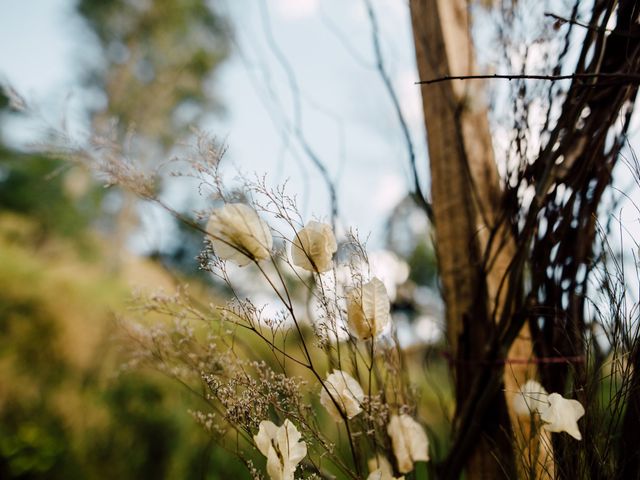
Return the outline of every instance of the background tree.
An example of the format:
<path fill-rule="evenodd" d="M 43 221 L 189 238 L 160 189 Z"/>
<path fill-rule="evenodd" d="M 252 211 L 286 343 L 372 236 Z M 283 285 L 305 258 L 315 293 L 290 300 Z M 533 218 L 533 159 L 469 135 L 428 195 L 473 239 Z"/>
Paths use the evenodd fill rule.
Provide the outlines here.
<path fill-rule="evenodd" d="M 612 180 L 612 172 L 626 139 L 637 90 L 638 61 L 637 2 L 593 2 L 588 19 L 579 19 L 579 2 L 575 2 L 569 18 L 548 19 L 565 32 L 547 55 L 548 72 L 528 72 L 524 61 L 511 90 L 516 112 L 511 155 L 500 159 L 508 166 L 505 181 L 499 182 L 485 109 L 474 108 L 474 98 L 481 90 L 476 80 L 459 81 L 448 77 L 475 75 L 468 6 L 465 1 L 412 0 L 411 6 L 428 136 L 436 246 L 453 358 L 457 403 L 453 446 L 440 471 L 442 478 L 457 478 L 464 467 L 469 478 L 514 478 L 517 463 L 527 467 L 520 457 L 530 441 L 525 427 L 508 414 L 508 396 L 540 367 L 542 382 L 551 391 L 575 394 L 585 404 L 590 406 L 589 375 L 598 375 L 598 368 L 588 369 L 586 360 L 594 344 L 589 339 L 585 303 L 590 274 L 603 247 L 596 239 L 599 205 Z M 579 449 L 568 448 L 565 437 L 553 438 L 553 464 L 544 453 L 534 461 L 534 469 L 520 470 L 521 475 L 550 476 L 592 478 L 606 478 L 604 465 L 615 465 L 618 471 L 631 471 L 634 460 L 622 455 L 613 460 L 605 459 L 595 440 L 585 440 L 586 461 L 581 463 Z M 528 121 L 526 105 L 531 103 L 529 74 L 540 74 L 546 94 L 542 96 L 546 119 L 541 128 Z M 580 51 L 576 64 L 570 67 L 567 53 L 574 45 Z M 635 405 L 638 390 L 628 391 L 629 405 Z M 532 139 L 537 135 L 542 139 L 538 149 Z M 512 4 L 501 13 L 517 11 Z M 551 357 L 562 359 L 558 363 L 547 362 Z"/>
<path fill-rule="evenodd" d="M 149 2 L 140 2 L 129 0 L 80 0 L 77 10 L 88 22 L 98 40 L 104 62 L 88 71 L 86 79 L 87 86 L 98 91 L 105 99 L 104 107 L 92 111 L 93 129 L 123 145 L 126 156 L 146 165 L 148 169 L 154 169 L 169 158 L 190 133 L 190 129 L 203 120 L 222 112 L 222 106 L 215 91 L 215 82 L 219 68 L 229 52 L 230 30 L 222 17 L 203 0 L 164 0 Z M 156 212 L 173 232 L 171 243 L 153 248 L 149 254 L 190 274 L 196 273 L 192 260 L 198 253 L 201 241 L 190 229 L 166 216 Z M 130 195 L 123 193 L 124 197 L 118 217 L 118 226 L 114 229 L 115 253 L 139 226 L 137 203 Z M 163 183 L 167 184 L 170 180 L 163 177 Z"/>
<path fill-rule="evenodd" d="M 95 232 L 117 234 L 106 208 L 105 197 L 112 201 L 114 192 L 95 182 L 87 168 L 32 150 L 22 150 L 0 141 L 0 365 L 0 477 L 17 479 L 160 478 L 225 478 L 237 472 L 238 462 L 214 446 L 186 411 L 198 401 L 177 392 L 166 378 L 148 371 L 116 375 L 125 361 L 113 341 L 116 334 L 113 310 L 123 310 L 131 281 L 173 287 L 163 268 L 120 254 L 122 268 L 114 270 L 108 254 L 109 244 Z M 78 6 L 104 49 L 105 62 L 85 76 L 87 89 L 105 100 L 105 108 L 92 113 L 96 130 L 123 139 L 129 129 L 139 132 L 129 154 L 146 158 L 148 165 L 168 154 L 169 145 L 188 132 L 187 126 L 205 112 L 219 112 L 220 106 L 212 90 L 215 69 L 226 55 L 226 31 L 219 17 L 202 2 L 155 2 L 83 1 Z M 22 101 L 8 88 L 8 97 L 0 91 L 0 130 L 11 132 L 13 118 L 22 114 L 9 106 Z M 187 263 L 192 273 L 195 269 L 192 252 Z M 202 242 L 198 236 L 194 253 Z M 132 233 L 129 227 L 120 239 Z M 162 252 L 168 257 L 176 252 Z"/>

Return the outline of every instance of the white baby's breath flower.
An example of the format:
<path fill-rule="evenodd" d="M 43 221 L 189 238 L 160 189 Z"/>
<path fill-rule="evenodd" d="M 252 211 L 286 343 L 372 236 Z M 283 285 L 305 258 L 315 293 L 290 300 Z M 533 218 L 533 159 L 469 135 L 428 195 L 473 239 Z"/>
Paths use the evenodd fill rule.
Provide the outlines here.
<path fill-rule="evenodd" d="M 361 404 L 364 398 L 364 393 L 358 382 L 346 372 L 339 370 L 334 370 L 325 381 L 325 388 L 323 387 L 320 394 L 320 400 L 322 404 L 335 421 L 341 421 L 342 417 L 335 403 L 337 403 L 341 411 L 350 419 L 359 414 L 362 410 Z"/>
<path fill-rule="evenodd" d="M 332 258 L 337 249 L 337 245 L 336 240 L 330 225 L 313 221 L 309 221 L 305 227 L 296 233 L 291 245 L 291 255 L 293 264 L 299 267 L 312 272 L 326 272 L 332 268 Z"/>
<path fill-rule="evenodd" d="M 263 260 L 269 257 L 273 242 L 269 227 L 258 215 L 256 211 L 246 205 L 238 203 L 233 203 L 214 210 L 209 219 L 206 229 L 210 236 L 215 253 L 222 259 L 229 260 L 240 266 L 246 265 L 253 260 Z"/>
<path fill-rule="evenodd" d="M 377 336 L 388 325 L 390 318 L 390 303 L 385 286 L 379 279 L 374 277 L 371 281 L 353 289 L 347 294 L 347 310 L 348 320 L 351 332 L 358 338 L 362 340 Z"/>
<path fill-rule="evenodd" d="M 287 418 L 282 426 L 278 426 L 270 421 L 262 421 L 259 426 L 259 433 L 253 437 L 258 450 L 267 458 L 267 472 L 272 480 L 294 480 L 294 474 L 297 466 L 307 453 L 307 448 L 305 442 L 300 440 L 301 435 L 293 424 Z"/>
<path fill-rule="evenodd" d="M 513 408 L 516 413 L 521 416 L 529 416 L 533 413 L 538 412 L 539 414 L 541 408 L 548 406 L 548 393 L 541 384 L 534 380 L 528 380 L 514 396 L 513 401 Z"/>
<path fill-rule="evenodd" d="M 539 409 L 541 418 L 544 423 L 542 427 L 551 432 L 566 432 L 574 438 L 578 440 L 583 439 L 576 422 L 585 414 L 585 410 L 579 401 L 571 399 L 566 399 L 557 393 L 553 393 L 548 396 L 548 405 Z"/>
<path fill-rule="evenodd" d="M 412 471 L 414 467 L 414 462 L 419 461 L 429 461 L 429 443 L 427 435 L 423 427 L 411 417 L 405 413 L 400 415 L 392 415 L 387 430 L 392 442 L 393 451 L 397 461 L 399 471 L 402 473 L 408 473 Z"/>
<path fill-rule="evenodd" d="M 372 458 L 368 461 L 368 466 L 370 473 L 367 478 L 367 480 L 404 480 L 405 476 L 398 477 L 394 477 L 392 468 L 390 464 L 386 458 L 381 455 L 377 455 L 376 457 Z"/>

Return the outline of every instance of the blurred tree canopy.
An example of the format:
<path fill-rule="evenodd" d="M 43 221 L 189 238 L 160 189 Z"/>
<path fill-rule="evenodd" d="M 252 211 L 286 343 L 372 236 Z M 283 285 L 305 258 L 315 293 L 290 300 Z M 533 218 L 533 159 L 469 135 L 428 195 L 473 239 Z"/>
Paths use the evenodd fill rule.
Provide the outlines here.
<path fill-rule="evenodd" d="M 103 51 L 104 65 L 90 72 L 86 79 L 89 84 L 102 86 L 108 102 L 104 110 L 96 113 L 95 120 L 98 124 L 115 118 L 122 129 L 134 128 L 136 133 L 167 148 L 205 113 L 220 107 L 210 83 L 216 69 L 227 56 L 229 31 L 224 22 L 203 0 L 80 0 L 77 10 L 86 18 L 97 37 Z"/>
<path fill-rule="evenodd" d="M 229 53 L 230 31 L 225 22 L 204 0 L 80 0 L 77 9 L 90 25 L 102 50 L 103 64 L 89 70 L 85 79 L 87 86 L 100 89 L 106 100 L 103 108 L 92 112 L 93 130 L 122 138 L 136 139 L 132 142 L 125 141 L 128 155 L 140 162 L 155 166 L 167 159 L 178 140 L 189 134 L 189 128 L 195 125 L 208 114 L 221 112 L 221 105 L 215 93 L 213 82 L 220 66 Z M 166 214 L 163 219 L 168 225 L 172 223 L 175 241 L 147 252 L 153 257 L 189 275 L 198 275 L 193 258 L 198 254 L 201 244 L 201 237 Z M 121 245 L 138 225 L 138 213 L 134 207 L 136 200 L 125 195 L 122 208 L 117 216 L 118 237 L 113 242 Z M 193 215 L 191 211 L 184 211 L 185 216 Z M 127 135 L 135 131 L 135 137 Z"/>
<path fill-rule="evenodd" d="M 105 218 L 104 205 L 105 189 L 94 182 L 89 172 L 54 158 L 15 149 L 0 139 L 0 478 L 31 479 L 96 479 L 227 478 L 238 471 L 238 461 L 212 446 L 204 431 L 191 420 L 186 408 L 195 399 L 180 396 L 164 376 L 131 373 L 113 377 L 120 361 L 111 341 L 114 331 L 112 308 L 124 307 L 131 266 L 115 272 L 108 258 L 108 243 L 94 236 L 91 227 Z M 228 52 L 227 30 L 222 19 L 201 0 L 81 0 L 77 7 L 99 40 L 104 61 L 84 77 L 85 86 L 104 93 L 105 108 L 92 112 L 95 127 L 116 125 L 119 135 L 134 127 L 150 153 L 163 152 L 205 113 L 221 108 L 208 82 Z M 159 284 L 168 282 L 160 268 L 135 266 L 133 274 Z M 17 113 L 10 112 L 8 98 L 0 92 L 0 129 Z"/>

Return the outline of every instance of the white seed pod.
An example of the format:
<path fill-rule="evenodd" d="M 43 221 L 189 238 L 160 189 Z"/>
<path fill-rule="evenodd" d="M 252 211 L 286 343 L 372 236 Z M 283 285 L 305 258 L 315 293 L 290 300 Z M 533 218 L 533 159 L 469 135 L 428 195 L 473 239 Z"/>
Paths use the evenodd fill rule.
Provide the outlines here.
<path fill-rule="evenodd" d="M 325 384 L 320 393 L 320 400 L 322 404 L 335 421 L 342 421 L 341 411 L 350 419 L 362 412 L 361 404 L 364 399 L 364 392 L 357 380 L 347 373 L 340 370 L 335 370 L 325 379 Z M 339 405 L 340 412 L 336 406 L 336 403 Z"/>
<path fill-rule="evenodd" d="M 540 409 L 540 415 L 541 419 L 544 423 L 542 427 L 551 432 L 565 432 L 580 441 L 582 437 L 578 427 L 577 422 L 585 413 L 585 409 L 579 401 L 571 399 L 566 399 L 557 393 L 553 393 L 548 396 L 548 405 Z"/>
<path fill-rule="evenodd" d="M 301 441 L 301 435 L 293 423 L 286 419 L 281 427 L 267 420 L 260 422 L 258 434 L 253 437 L 258 450 L 267 458 L 267 472 L 272 480 L 294 480 L 294 476 L 297 466 L 307 454 L 306 442 Z"/>
<path fill-rule="evenodd" d="M 214 251 L 220 258 L 231 261 L 240 266 L 246 265 L 253 260 L 259 261 L 269 258 L 270 253 L 273 243 L 272 235 L 268 226 L 258 215 L 256 211 L 244 204 L 236 203 L 227 205 L 213 211 L 208 222 L 206 229 L 212 243 Z"/>
<path fill-rule="evenodd" d="M 330 225 L 310 220 L 304 228 L 297 232 L 291 244 L 291 255 L 293 264 L 308 271 L 322 273 L 331 269 L 333 255 L 337 250 L 337 245 L 336 240 Z"/>
<path fill-rule="evenodd" d="M 387 427 L 387 431 L 392 441 L 393 451 L 397 461 L 399 471 L 402 473 L 410 473 L 414 468 L 414 462 L 419 461 L 429 461 L 429 443 L 427 435 L 423 427 L 411 417 L 405 413 L 401 415 L 392 415 L 389 423 Z"/>
<path fill-rule="evenodd" d="M 534 380 L 528 380 L 514 396 L 513 401 L 513 408 L 516 414 L 522 416 L 529 416 L 533 413 L 538 412 L 539 414 L 541 408 L 548 406 L 548 393 L 540 383 Z"/>
<path fill-rule="evenodd" d="M 350 291 L 347 296 L 347 313 L 350 330 L 353 335 L 362 340 L 378 336 L 388 324 L 390 320 L 390 303 L 385 286 L 382 281 L 375 277 L 370 281 L 362 285 L 362 288 L 355 288 Z"/>

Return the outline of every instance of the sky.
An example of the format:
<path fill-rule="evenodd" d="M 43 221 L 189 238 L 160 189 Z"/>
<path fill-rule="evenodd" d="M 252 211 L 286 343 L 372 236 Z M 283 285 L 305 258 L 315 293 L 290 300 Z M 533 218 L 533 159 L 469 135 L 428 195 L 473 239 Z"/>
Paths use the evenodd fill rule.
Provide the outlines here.
<path fill-rule="evenodd" d="M 228 18 L 234 32 L 233 50 L 212 88 L 224 103 L 226 114 L 209 117 L 201 128 L 228 142 L 227 167 L 230 172 L 266 174 L 272 185 L 287 181 L 289 192 L 298 196 L 304 219 L 327 219 L 330 211 L 328 192 L 318 172 L 290 130 L 295 116 L 292 76 L 299 91 L 302 130 L 305 140 L 325 166 L 337 187 L 340 212 L 339 229 L 356 228 L 373 249 L 384 246 L 384 226 L 395 205 L 410 190 L 411 180 L 405 145 L 392 104 L 373 65 L 372 31 L 363 0 L 214 0 L 217 10 Z M 80 130 L 86 124 L 79 78 L 87 64 L 98 60 L 98 50 L 79 17 L 74 14 L 74 0 L 3 0 L 0 18 L 0 82 L 10 84 L 26 97 L 46 125 L 59 125 L 63 119 Z M 427 182 L 427 157 L 419 87 L 414 84 L 417 78 L 407 2 L 400 0 L 373 0 L 380 26 L 380 36 L 385 64 L 397 93 L 417 151 L 418 170 L 424 190 Z M 41 124 L 26 122 L 11 130 L 12 137 L 23 142 L 36 139 L 45 130 Z M 633 240 L 640 228 L 632 201 L 620 206 L 620 211 Z M 629 192 L 629 172 L 621 165 L 619 186 Z M 638 125 L 635 121 L 632 143 L 636 145 Z M 144 241 L 153 247 L 154 234 Z M 147 224 L 158 223 L 152 217 Z"/>
<path fill-rule="evenodd" d="M 395 204 L 407 193 L 412 181 L 403 137 L 390 100 L 375 69 L 370 23 L 362 0 L 218 0 L 213 3 L 220 12 L 229 18 L 234 34 L 233 52 L 213 87 L 225 106 L 224 116 L 210 116 L 201 127 L 219 138 L 225 138 L 228 146 L 227 165 L 229 170 L 266 176 L 273 185 L 286 181 L 291 193 L 298 195 L 305 218 L 327 219 L 330 212 L 328 192 L 317 169 L 304 153 L 296 136 L 290 134 L 296 118 L 290 68 L 299 91 L 300 119 L 305 140 L 325 166 L 337 187 L 341 229 L 356 228 L 375 245 L 381 246 L 384 235 L 384 225 Z M 63 118 L 81 131 L 86 124 L 79 78 L 87 62 L 95 61 L 97 50 L 81 21 L 73 12 L 74 0 L 4 0 L 0 20 L 0 82 L 8 83 L 25 96 L 47 125 L 55 125 Z M 419 87 L 414 84 L 417 79 L 407 3 L 396 0 L 375 0 L 384 57 L 420 158 L 420 174 L 424 182 L 427 169 Z M 25 123 L 12 131 L 12 139 L 23 142 L 35 139 L 43 130 L 43 124 Z"/>
<path fill-rule="evenodd" d="M 404 140 L 392 104 L 375 69 L 369 20 L 362 0 L 214 0 L 214 5 L 228 18 L 234 32 L 233 51 L 213 86 L 217 97 L 223 100 L 226 114 L 208 117 L 201 128 L 228 142 L 227 169 L 266 176 L 271 185 L 287 181 L 289 192 L 298 196 L 304 219 L 329 219 L 329 194 L 318 172 L 291 131 L 296 103 L 292 81 L 299 90 L 300 120 L 305 140 L 325 166 L 337 188 L 340 211 L 339 233 L 355 227 L 373 250 L 384 246 L 385 225 L 395 205 L 407 194 L 412 183 Z M 18 123 L 11 131 L 11 139 L 24 145 L 64 119 L 80 131 L 86 127 L 85 100 L 78 80 L 87 63 L 95 62 L 99 52 L 79 17 L 73 13 L 74 0 L 3 0 L 0 18 L 0 83 L 11 85 L 27 99 L 43 121 Z M 385 65 L 395 88 L 417 152 L 419 174 L 424 191 L 427 183 L 427 157 L 419 87 L 414 84 L 417 78 L 407 2 L 402 0 L 372 0 L 377 12 Z M 639 214 L 632 201 L 621 204 L 618 211 L 602 215 L 620 215 L 626 230 L 620 233 L 632 247 L 640 232 Z M 153 248 L 162 234 L 147 228 L 140 249 Z M 621 187 L 629 187 L 629 172 L 623 168 L 618 175 Z M 149 214 L 146 225 L 157 224 L 153 214 Z M 637 120 L 631 132 L 637 133 Z"/>

